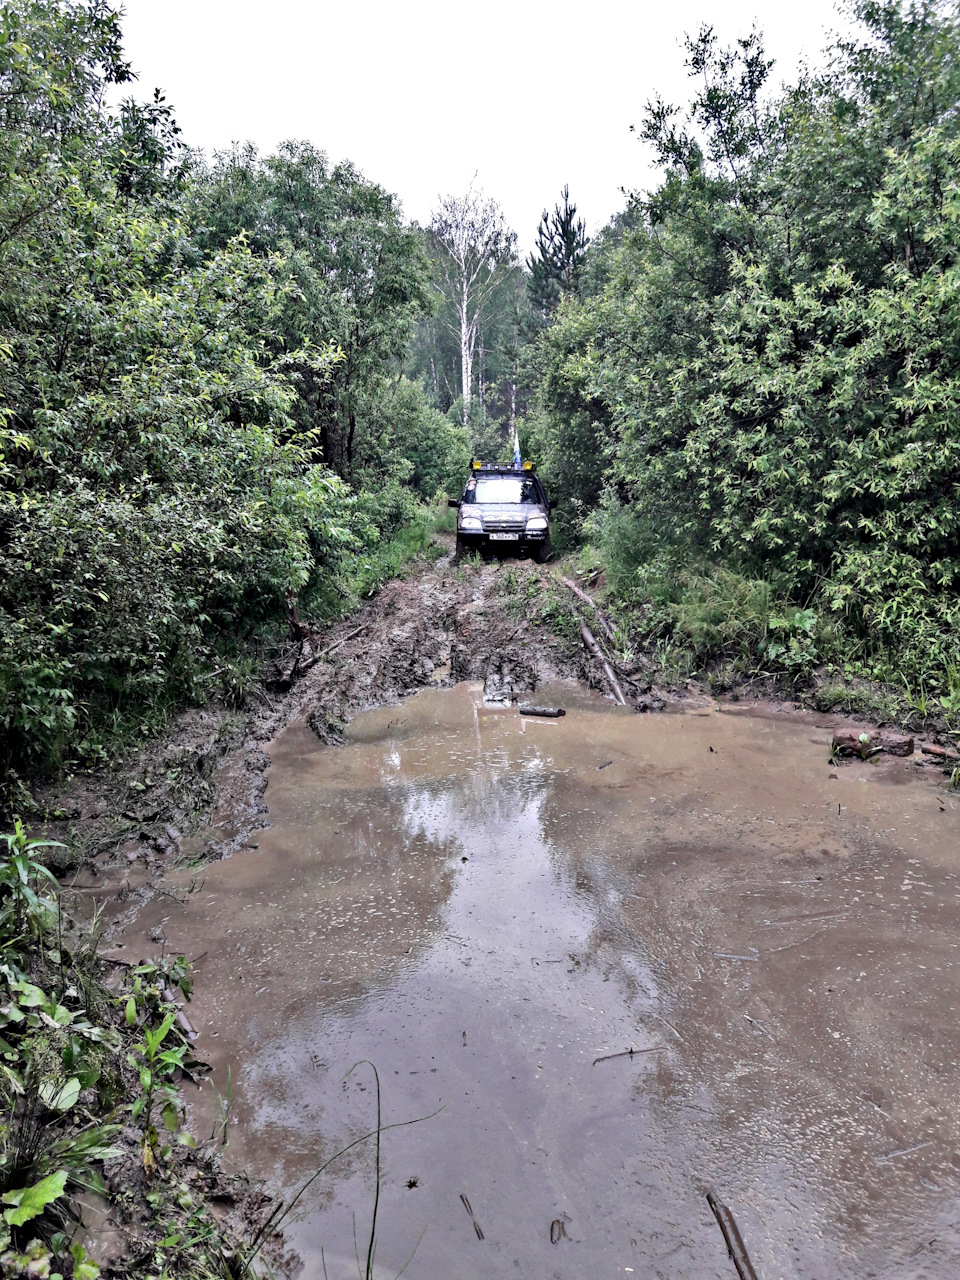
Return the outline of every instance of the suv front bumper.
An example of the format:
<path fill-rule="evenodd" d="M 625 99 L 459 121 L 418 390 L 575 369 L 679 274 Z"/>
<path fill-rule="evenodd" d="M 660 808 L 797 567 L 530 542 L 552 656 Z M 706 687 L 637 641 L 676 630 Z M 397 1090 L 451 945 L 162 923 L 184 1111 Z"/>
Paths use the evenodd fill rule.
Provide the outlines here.
<path fill-rule="evenodd" d="M 490 549 L 507 549 L 514 548 L 529 549 L 542 546 L 547 537 L 548 530 L 507 532 L 494 531 L 458 530 L 458 539 L 463 548 L 471 550 Z"/>

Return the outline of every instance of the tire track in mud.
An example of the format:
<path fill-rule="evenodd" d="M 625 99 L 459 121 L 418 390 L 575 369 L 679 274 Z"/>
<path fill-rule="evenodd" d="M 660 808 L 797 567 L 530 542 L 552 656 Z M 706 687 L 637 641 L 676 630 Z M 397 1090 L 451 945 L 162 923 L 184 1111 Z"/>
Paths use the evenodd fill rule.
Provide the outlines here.
<path fill-rule="evenodd" d="M 525 562 L 457 563 L 450 551 L 433 564 L 415 563 L 407 576 L 391 580 L 357 610 L 321 631 L 299 621 L 293 607 L 290 634 L 261 673 L 262 687 L 253 689 L 244 712 L 215 703 L 183 711 L 165 734 L 121 764 L 38 788 L 39 804 L 56 817 L 45 825 L 46 835 L 70 845 L 72 861 L 54 869 L 72 872 L 72 887 L 80 897 L 107 904 L 118 915 L 154 892 L 170 867 L 185 859 L 202 864 L 256 843 L 256 832 L 270 823 L 263 797 L 270 760 L 263 748 L 294 720 L 304 720 L 327 745 L 340 742 L 344 725 L 360 711 L 397 702 L 419 688 L 482 679 L 487 696 L 507 700 L 529 696 L 541 680 L 566 675 L 603 688 L 578 643 L 554 633 L 537 615 L 547 588 L 537 567 Z"/>
<path fill-rule="evenodd" d="M 183 848 L 194 856 L 219 857 L 246 846 L 269 820 L 263 796 L 269 759 L 262 747 L 295 720 L 304 719 L 322 741 L 331 745 L 341 741 L 344 725 L 360 711 L 394 703 L 426 685 L 449 686 L 464 680 L 483 680 L 486 697 L 508 701 L 532 694 L 541 681 L 558 675 L 590 680 L 588 662 L 580 647 L 536 623 L 531 609 L 518 611 L 517 603 L 545 589 L 535 567 L 522 562 L 462 564 L 447 556 L 418 574 L 392 580 L 358 610 L 322 633 L 290 640 L 264 674 L 266 693 L 246 722 L 241 739 L 228 744 L 210 778 L 209 791 L 213 796 L 202 832 Z M 288 677 L 295 664 L 305 671 L 290 684 Z"/>

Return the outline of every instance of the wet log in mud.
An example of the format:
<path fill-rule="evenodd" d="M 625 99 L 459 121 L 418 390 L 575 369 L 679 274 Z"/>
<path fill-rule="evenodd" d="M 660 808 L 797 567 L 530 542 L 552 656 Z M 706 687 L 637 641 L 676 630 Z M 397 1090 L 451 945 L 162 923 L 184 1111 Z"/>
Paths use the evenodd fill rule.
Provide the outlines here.
<path fill-rule="evenodd" d="M 561 575 L 561 581 L 578 598 L 593 610 L 604 633 L 611 643 L 615 643 L 615 633 L 611 624 L 601 613 L 594 600 L 570 579 Z"/>
<path fill-rule="evenodd" d="M 839 756 L 859 757 L 865 759 L 882 752 L 891 755 L 905 757 L 914 754 L 914 740 L 912 736 L 895 733 L 882 732 L 878 729 L 865 730 L 855 726 L 838 728 L 834 731 L 832 739 L 832 751 Z"/>
<path fill-rule="evenodd" d="M 598 662 L 614 697 L 620 705 L 626 706 L 627 702 L 613 669 L 586 623 L 580 620 L 580 632 L 586 646 Z"/>

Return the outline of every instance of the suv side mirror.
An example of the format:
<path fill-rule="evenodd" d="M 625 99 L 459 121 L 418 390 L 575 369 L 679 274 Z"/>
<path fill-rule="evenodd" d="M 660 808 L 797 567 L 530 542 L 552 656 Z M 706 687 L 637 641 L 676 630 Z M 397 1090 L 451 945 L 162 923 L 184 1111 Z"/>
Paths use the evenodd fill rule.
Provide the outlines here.
<path fill-rule="evenodd" d="M 459 499 L 452 498 L 448 498 L 448 507 L 459 508 L 461 504 Z"/>

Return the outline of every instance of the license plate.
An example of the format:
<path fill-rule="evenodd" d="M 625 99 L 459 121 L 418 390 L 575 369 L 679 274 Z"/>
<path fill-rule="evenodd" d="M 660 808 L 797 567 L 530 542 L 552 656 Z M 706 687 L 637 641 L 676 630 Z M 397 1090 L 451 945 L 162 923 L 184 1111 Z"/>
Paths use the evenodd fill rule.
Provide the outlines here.
<path fill-rule="evenodd" d="M 518 541 L 520 536 L 519 533 L 503 532 L 493 532 L 489 534 L 489 539 L 492 541 Z"/>

